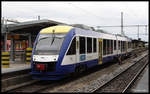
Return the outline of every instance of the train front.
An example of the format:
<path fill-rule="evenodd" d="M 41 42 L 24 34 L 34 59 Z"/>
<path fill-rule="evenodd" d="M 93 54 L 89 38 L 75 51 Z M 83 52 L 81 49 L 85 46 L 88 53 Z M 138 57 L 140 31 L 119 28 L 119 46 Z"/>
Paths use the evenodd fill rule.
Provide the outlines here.
<path fill-rule="evenodd" d="M 66 39 L 66 35 L 67 37 L 69 31 L 70 31 L 72 27 L 68 26 L 52 26 L 54 27 L 49 27 L 41 30 L 39 34 L 38 34 L 36 39 L 34 45 L 32 53 L 31 66 L 31 71 L 32 77 L 33 79 L 46 80 L 56 80 L 60 79 L 64 77 L 63 75 L 63 71 L 60 69 L 59 69 L 62 57 L 64 53 L 63 53 L 66 47 L 62 47 L 65 46 L 64 41 L 64 40 L 67 41 Z M 60 53 L 61 51 L 61 55 Z"/>

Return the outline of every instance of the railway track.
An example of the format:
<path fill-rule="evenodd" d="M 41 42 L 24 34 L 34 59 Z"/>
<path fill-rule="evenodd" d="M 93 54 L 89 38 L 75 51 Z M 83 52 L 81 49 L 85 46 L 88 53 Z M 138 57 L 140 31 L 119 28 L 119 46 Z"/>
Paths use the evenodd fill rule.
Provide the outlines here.
<path fill-rule="evenodd" d="M 31 69 L 24 69 L 26 70 L 17 71 L 13 72 L 5 73 L 2 74 L 2 80 L 4 80 L 10 78 L 15 77 L 21 74 L 25 74 L 29 73 Z"/>
<path fill-rule="evenodd" d="M 72 82 L 76 81 L 81 78 L 88 75 L 93 73 L 99 70 L 100 69 L 104 69 L 109 66 L 113 65 L 115 62 L 111 62 L 113 63 L 109 63 L 102 66 L 97 66 L 90 69 L 92 70 L 88 70 L 84 73 L 80 73 L 78 76 L 74 76 L 72 75 L 61 80 L 55 81 L 37 81 L 34 83 L 27 85 L 17 88 L 7 91 L 9 93 L 15 93 L 13 92 L 18 93 L 34 93 L 41 92 L 46 89 L 51 88 L 57 88 L 59 86 L 66 85 Z"/>
<path fill-rule="evenodd" d="M 58 91 L 64 91 L 67 89 L 62 90 L 56 87 L 63 86 L 67 86 L 68 84 L 68 87 L 70 82 L 71 83 L 77 81 L 75 80 L 82 79 L 82 77 L 89 75 L 95 72 L 95 71 L 99 71 L 99 69 L 102 69 L 102 67 L 100 68 L 95 69 L 97 68 L 93 68 L 92 72 L 91 70 L 86 72 L 86 73 L 79 74 L 78 77 L 70 77 L 57 81 L 37 81 L 34 83 L 20 87 L 12 90 L 7 91 L 9 94 L 9 92 L 13 93 L 11 92 L 15 93 L 13 92 L 22 93 L 33 93 L 42 92 L 42 94 L 44 90 L 51 88 L 51 89 L 56 88 L 56 93 L 58 89 Z M 109 67 L 105 65 L 104 65 L 103 69 L 104 68 Z M 132 56 L 131 59 L 135 57 L 133 56 Z M 99 90 L 95 91 L 93 92 L 99 92 L 97 91 Z M 69 87 L 71 88 L 73 87 L 71 86 Z"/>
<path fill-rule="evenodd" d="M 2 90 L 1 88 L 2 92 L 5 92 L 13 89 L 16 88 L 26 85 L 30 84 L 36 81 L 34 80 L 32 80 L 30 73 L 29 75 L 30 69 L 26 69 L 24 70 L 16 71 L 7 73 L 3 73 L 2 76 L 2 81 L 1 79 L 2 85 Z"/>
<path fill-rule="evenodd" d="M 95 89 L 94 93 L 102 93 L 106 92 L 104 93 L 108 92 L 106 93 L 110 92 L 123 93 L 127 91 L 127 90 L 130 86 L 135 80 L 145 67 L 147 66 L 148 62 L 148 55 L 145 57 L 144 57 L 130 67 L 128 69 L 123 72 L 119 74 L 111 80 L 105 84 L 101 87 L 99 87 L 96 91 Z"/>
<path fill-rule="evenodd" d="M 91 72 L 89 69 L 86 73 L 81 73 L 77 76 L 74 76 L 72 75 L 61 80 L 55 81 L 37 81 L 31 84 L 22 86 L 18 88 L 17 88 L 7 91 L 9 93 L 15 93 L 13 92 L 18 93 L 33 93 L 42 92 L 44 90 L 48 88 L 53 88 L 63 85 L 69 84 L 69 83 L 77 80 L 80 79 L 80 78 L 90 74 L 96 71 L 98 71 L 98 68 L 94 67 Z M 104 68 L 108 66 L 111 66 L 112 63 L 107 64 L 106 66 L 106 63 L 103 67 L 102 65 L 101 68 Z"/>
<path fill-rule="evenodd" d="M 51 86 L 52 84 L 52 82 L 50 81 L 43 81 L 45 82 L 41 81 L 37 81 L 37 82 L 24 86 L 16 89 L 14 89 L 10 91 L 7 92 L 10 93 L 15 93 L 13 92 L 18 93 L 35 93 L 42 90 L 47 88 Z"/>

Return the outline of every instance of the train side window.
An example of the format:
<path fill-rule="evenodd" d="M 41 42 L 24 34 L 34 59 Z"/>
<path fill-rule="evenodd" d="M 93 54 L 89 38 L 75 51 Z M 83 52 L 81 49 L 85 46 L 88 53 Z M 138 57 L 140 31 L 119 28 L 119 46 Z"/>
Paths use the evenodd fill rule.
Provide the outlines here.
<path fill-rule="evenodd" d="M 94 38 L 93 41 L 93 52 L 98 52 L 96 51 L 97 49 L 96 50 L 97 45 L 96 38 Z"/>
<path fill-rule="evenodd" d="M 85 54 L 85 37 L 79 37 L 79 43 L 80 41 L 79 45 L 80 43 L 79 47 L 80 45 L 79 49 L 80 48 L 79 52 L 80 50 L 80 54 Z"/>
<path fill-rule="evenodd" d="M 131 43 L 129 41 L 129 48 L 131 48 Z"/>
<path fill-rule="evenodd" d="M 129 48 L 131 48 L 131 42 L 129 42 Z"/>
<path fill-rule="evenodd" d="M 125 41 L 125 51 L 127 48 L 127 41 Z"/>
<path fill-rule="evenodd" d="M 113 40 L 110 40 L 111 44 L 110 51 L 111 55 L 113 52 Z"/>
<path fill-rule="evenodd" d="M 118 47 L 120 51 L 120 41 L 118 41 Z"/>
<path fill-rule="evenodd" d="M 114 50 L 116 50 L 116 40 L 114 40 Z"/>
<path fill-rule="evenodd" d="M 103 39 L 103 55 L 106 55 L 106 39 Z"/>
<path fill-rule="evenodd" d="M 92 53 L 92 38 L 87 37 L 87 53 Z"/>
<path fill-rule="evenodd" d="M 125 49 L 125 41 L 123 41 L 123 52 Z"/>
<path fill-rule="evenodd" d="M 123 41 L 121 41 L 121 53 L 123 50 Z"/>
<path fill-rule="evenodd" d="M 106 54 L 109 54 L 110 49 L 109 51 L 110 45 L 110 40 L 106 40 L 107 45 L 107 49 L 105 50 L 107 50 Z"/>
<path fill-rule="evenodd" d="M 123 41 L 123 51 L 125 51 L 125 41 Z"/>
<path fill-rule="evenodd" d="M 72 41 L 72 42 L 69 49 L 67 53 L 67 55 L 72 55 L 76 54 L 76 36 Z"/>
<path fill-rule="evenodd" d="M 124 41 L 122 41 L 122 48 L 123 50 L 121 51 L 124 51 Z"/>
<path fill-rule="evenodd" d="M 126 41 L 123 41 L 123 48 L 125 52 L 125 48 L 126 44 L 125 45 Z"/>
<path fill-rule="evenodd" d="M 120 49 L 122 53 L 122 41 L 120 41 Z"/>

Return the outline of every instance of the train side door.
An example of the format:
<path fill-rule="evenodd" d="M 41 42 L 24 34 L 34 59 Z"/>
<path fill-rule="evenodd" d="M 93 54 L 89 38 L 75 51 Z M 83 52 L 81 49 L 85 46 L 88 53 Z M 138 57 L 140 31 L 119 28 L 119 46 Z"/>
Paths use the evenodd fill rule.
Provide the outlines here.
<path fill-rule="evenodd" d="M 98 45 L 99 43 L 98 48 L 99 48 L 98 52 L 99 60 L 99 64 L 102 64 L 102 39 L 99 38 L 98 41 Z"/>

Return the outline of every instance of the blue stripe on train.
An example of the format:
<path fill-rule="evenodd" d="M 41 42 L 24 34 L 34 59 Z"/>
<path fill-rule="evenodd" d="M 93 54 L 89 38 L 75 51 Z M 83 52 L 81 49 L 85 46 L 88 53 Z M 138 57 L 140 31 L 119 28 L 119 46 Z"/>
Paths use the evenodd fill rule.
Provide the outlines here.
<path fill-rule="evenodd" d="M 98 59 L 94 59 L 96 60 L 92 60 L 78 63 L 74 64 L 66 65 L 61 66 L 60 70 L 62 71 L 57 72 L 59 71 L 52 72 L 48 72 L 42 73 L 42 76 L 41 73 L 37 72 L 33 74 L 35 75 L 32 76 L 33 79 L 46 80 L 58 80 L 65 77 L 68 73 L 70 73 L 74 72 L 75 68 L 74 66 L 81 64 L 80 65 L 86 64 L 89 68 L 90 67 L 94 66 L 98 64 Z M 63 70 L 63 74 L 62 72 Z"/>
<path fill-rule="evenodd" d="M 64 72 L 61 67 L 61 64 L 63 59 L 68 47 L 71 42 L 72 39 L 75 34 L 75 29 L 71 29 L 68 34 L 67 34 L 65 39 L 62 45 L 59 55 L 58 60 L 56 66 L 56 71 L 59 71 Z"/>
<path fill-rule="evenodd" d="M 75 66 L 82 65 L 87 65 L 88 68 L 92 67 L 96 65 L 98 65 L 99 61 L 98 59 L 93 59 L 95 60 L 91 60 L 78 63 L 74 64 L 67 65 L 61 66 L 61 69 L 66 73 L 74 72 L 75 70 Z M 102 64 L 106 64 L 105 63 L 110 61 L 114 59 L 114 58 L 118 56 L 119 55 L 115 55 L 111 56 L 108 56 L 103 58 L 102 63 Z M 120 53 L 120 55 L 121 55 L 121 54 Z M 122 53 L 122 55 L 123 55 L 123 54 Z"/>
<path fill-rule="evenodd" d="M 87 65 L 88 68 L 98 65 L 98 59 L 94 59 L 94 60 L 87 61 L 74 64 L 66 65 L 64 65 L 59 68 L 61 71 L 49 72 L 41 74 L 43 75 L 41 76 L 40 77 L 41 73 L 37 72 L 33 74 L 37 74 L 37 76 L 33 75 L 32 78 L 36 79 L 45 80 L 58 80 L 64 78 L 66 74 L 74 72 L 75 68 L 75 66 L 80 65 Z M 109 61 L 110 61 L 115 57 L 119 55 L 114 55 L 112 56 L 108 56 L 103 58 L 103 63 L 101 64 L 104 64 Z"/>
<path fill-rule="evenodd" d="M 35 40 L 32 51 L 31 60 L 31 74 L 33 70 L 33 55 L 35 50 L 35 46 L 38 40 L 40 33 L 41 32 L 39 32 Z"/>

